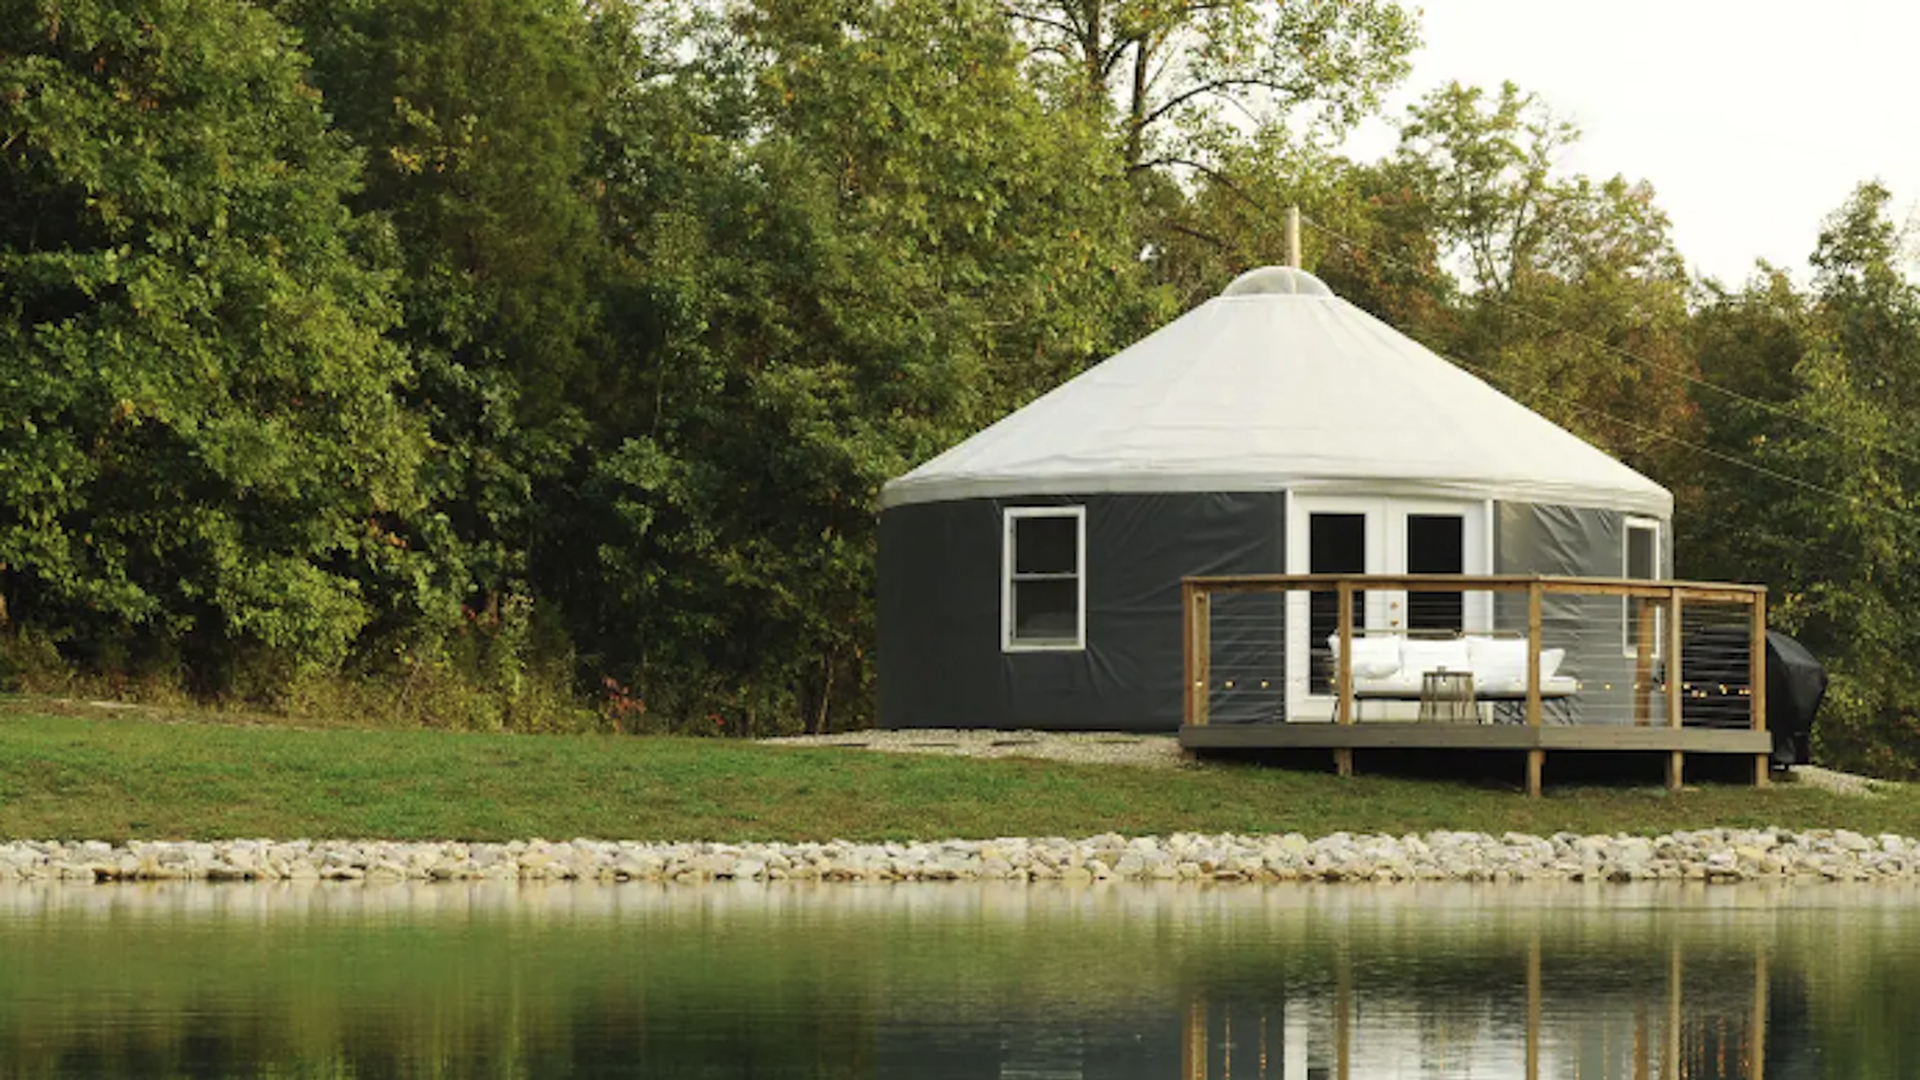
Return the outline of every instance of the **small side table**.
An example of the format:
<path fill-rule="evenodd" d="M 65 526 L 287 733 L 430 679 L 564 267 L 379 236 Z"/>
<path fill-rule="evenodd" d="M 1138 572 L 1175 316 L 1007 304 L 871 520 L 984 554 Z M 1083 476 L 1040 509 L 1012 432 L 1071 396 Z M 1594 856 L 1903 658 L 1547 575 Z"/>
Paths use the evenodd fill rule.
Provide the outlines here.
<path fill-rule="evenodd" d="M 1418 715 L 1418 722 L 1477 723 L 1480 719 L 1475 697 L 1472 671 L 1455 672 L 1443 670 L 1423 672 Z"/>

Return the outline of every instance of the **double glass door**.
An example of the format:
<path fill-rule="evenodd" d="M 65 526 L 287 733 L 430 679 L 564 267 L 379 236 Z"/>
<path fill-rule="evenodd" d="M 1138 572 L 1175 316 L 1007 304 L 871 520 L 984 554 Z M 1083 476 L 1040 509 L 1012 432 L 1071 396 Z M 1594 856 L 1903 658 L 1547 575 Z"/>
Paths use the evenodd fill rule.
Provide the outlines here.
<path fill-rule="evenodd" d="M 1483 502 L 1297 497 L 1290 499 L 1287 556 L 1289 573 L 1388 574 L 1484 574 L 1490 571 L 1488 532 L 1489 506 Z M 1332 691 L 1331 650 L 1327 642 L 1338 628 L 1338 596 L 1331 591 L 1291 595 L 1288 612 L 1289 717 L 1324 720 Z M 1486 628 L 1489 615 L 1484 595 L 1371 589 L 1353 594 L 1353 624 L 1357 631 L 1458 631 Z"/>

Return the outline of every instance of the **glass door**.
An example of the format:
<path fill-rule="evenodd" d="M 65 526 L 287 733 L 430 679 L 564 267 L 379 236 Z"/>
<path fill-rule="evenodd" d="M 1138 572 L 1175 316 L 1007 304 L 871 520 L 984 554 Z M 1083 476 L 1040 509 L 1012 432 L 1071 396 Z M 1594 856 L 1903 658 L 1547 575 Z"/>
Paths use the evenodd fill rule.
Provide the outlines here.
<path fill-rule="evenodd" d="M 1329 510 L 1307 514 L 1308 552 L 1308 573 L 1366 573 L 1378 557 L 1370 540 L 1379 540 L 1376 513 Z M 1309 689 L 1315 695 L 1331 693 L 1332 650 L 1328 640 L 1339 631 L 1338 595 L 1333 592 L 1315 592 L 1308 595 Z M 1356 591 L 1352 598 L 1352 624 L 1357 629 L 1368 625 L 1365 591 Z"/>
<path fill-rule="evenodd" d="M 1489 503 L 1299 496 L 1288 499 L 1287 572 L 1351 574 L 1482 574 L 1490 572 Z M 1332 715 L 1334 666 L 1330 639 L 1338 630 L 1338 598 L 1332 591 L 1290 596 L 1287 616 L 1288 718 L 1323 721 Z M 1353 623 L 1356 631 L 1441 633 L 1488 629 L 1492 608 L 1484 595 L 1447 591 L 1367 590 L 1353 595 Z"/>

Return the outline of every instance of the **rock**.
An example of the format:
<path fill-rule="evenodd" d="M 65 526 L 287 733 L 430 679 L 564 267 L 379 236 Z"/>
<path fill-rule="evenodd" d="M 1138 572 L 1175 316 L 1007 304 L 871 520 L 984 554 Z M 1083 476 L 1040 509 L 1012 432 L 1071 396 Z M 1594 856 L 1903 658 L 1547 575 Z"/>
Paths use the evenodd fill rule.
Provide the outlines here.
<path fill-rule="evenodd" d="M 1116 879 L 1139 881 L 1487 881 L 1566 880 L 1570 881 L 1907 880 L 1920 873 L 1920 842 L 1893 833 L 1867 837 L 1852 832 L 1708 829 L 1654 837 L 1503 834 L 1440 831 L 1401 837 L 1339 833 L 1312 840 L 1298 833 L 1259 836 L 1182 834 L 1127 838 L 1109 834 L 1078 840 L 1055 837 L 933 842 L 750 844 L 604 842 L 583 837 L 557 844 L 538 839 L 497 844 L 239 840 L 219 843 L 137 841 L 118 846 L 99 841 L 0 843 L 0 880 L 116 881 L 181 879 L 382 881 L 553 880 L 676 882 L 1058 880 L 1075 886 Z"/>
<path fill-rule="evenodd" d="M 1847 830 L 1836 830 L 1833 836 L 1833 843 L 1841 849 L 1850 852 L 1863 852 L 1876 849 L 1876 845 L 1860 834 Z"/>

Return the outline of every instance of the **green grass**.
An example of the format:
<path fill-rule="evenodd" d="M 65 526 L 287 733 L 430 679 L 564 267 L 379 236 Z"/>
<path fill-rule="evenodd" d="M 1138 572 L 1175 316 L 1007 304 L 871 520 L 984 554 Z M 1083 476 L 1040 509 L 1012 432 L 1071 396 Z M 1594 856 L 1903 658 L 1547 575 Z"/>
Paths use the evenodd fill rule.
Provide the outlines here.
<path fill-rule="evenodd" d="M 1175 771 L 1015 760 L 978 760 L 763 746 L 732 741 L 608 736 L 529 736 L 407 731 L 305 730 L 118 712 L 101 716 L 49 715 L 50 705 L 15 702 L 0 710 L 0 838 L 373 837 L 399 839 L 598 838 L 752 840 L 922 838 L 1199 832 L 1422 832 L 1433 829 L 1650 833 L 1713 826 L 1835 827 L 1920 836 L 1920 799 L 1908 788 L 1874 799 L 1844 798 L 1806 789 L 1707 785 L 1672 796 L 1650 788 L 1549 787 L 1548 798 L 1530 801 L 1510 789 L 1364 775 L 1350 779 L 1241 764 L 1213 764 Z"/>

